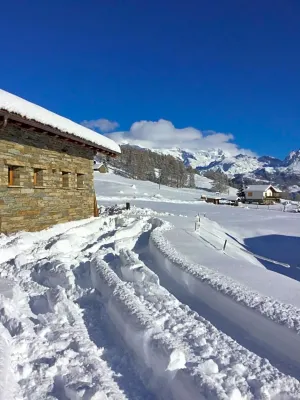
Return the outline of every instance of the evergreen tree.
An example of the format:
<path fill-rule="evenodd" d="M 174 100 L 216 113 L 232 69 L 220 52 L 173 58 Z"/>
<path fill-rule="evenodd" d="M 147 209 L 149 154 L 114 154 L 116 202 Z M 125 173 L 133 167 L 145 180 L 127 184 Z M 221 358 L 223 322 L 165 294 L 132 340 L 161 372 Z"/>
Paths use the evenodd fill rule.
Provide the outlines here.
<path fill-rule="evenodd" d="M 237 192 L 237 196 L 242 200 L 246 199 L 245 198 L 245 190 L 244 183 L 243 180 Z"/>

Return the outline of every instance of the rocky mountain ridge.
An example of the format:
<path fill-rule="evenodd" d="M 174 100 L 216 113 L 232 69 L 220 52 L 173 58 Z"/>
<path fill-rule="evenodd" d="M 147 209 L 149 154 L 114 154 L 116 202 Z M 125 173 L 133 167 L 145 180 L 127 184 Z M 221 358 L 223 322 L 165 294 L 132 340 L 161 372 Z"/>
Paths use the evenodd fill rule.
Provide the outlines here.
<path fill-rule="evenodd" d="M 279 159 L 271 156 L 253 156 L 245 154 L 240 154 L 232 156 L 221 149 L 197 150 L 187 150 L 177 148 L 173 149 L 151 149 L 154 151 L 164 154 L 168 154 L 180 159 L 188 166 L 189 165 L 200 172 L 212 170 L 220 170 L 230 177 L 231 179 L 240 180 L 241 178 L 253 181 L 266 182 L 271 182 L 287 188 L 294 186 L 300 185 L 300 149 L 295 151 L 290 152 L 284 160 Z"/>

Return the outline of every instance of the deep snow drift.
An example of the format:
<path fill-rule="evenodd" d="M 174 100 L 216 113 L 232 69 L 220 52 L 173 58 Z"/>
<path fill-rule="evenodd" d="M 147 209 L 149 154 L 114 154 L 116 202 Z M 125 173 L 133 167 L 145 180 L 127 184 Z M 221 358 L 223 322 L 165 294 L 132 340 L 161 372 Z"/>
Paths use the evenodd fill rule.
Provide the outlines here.
<path fill-rule="evenodd" d="M 297 242 L 300 238 L 299 215 L 274 209 L 259 209 L 208 205 L 198 200 L 209 181 L 202 182 L 203 190 L 162 188 L 148 182 L 131 181 L 120 176 L 95 174 L 98 205 L 110 205 L 110 209 L 101 208 L 101 217 L 56 226 L 38 233 L 20 233 L 10 236 L 0 235 L 0 399 L 43 399 L 76 400 L 139 399 L 282 400 L 300 399 L 300 372 L 299 340 L 300 312 L 297 252 Z M 111 205 L 129 200 L 133 206 L 129 212 Z M 195 232 L 195 216 L 200 213 L 200 226 Z M 278 235 L 275 249 L 273 243 L 274 235 Z M 222 251 L 225 239 L 228 247 Z M 133 204 L 139 205 L 146 208 L 135 208 Z"/>
<path fill-rule="evenodd" d="M 162 222 L 157 214 L 150 211 L 133 210 L 119 215 L 93 219 L 60 225 L 38 233 L 21 233 L 8 237 L 2 235 L 0 239 L 1 279 L 9 280 L 7 287 L 2 280 L 1 309 L 1 329 L 6 335 L 1 343 L 2 396 L 6 399 L 169 399 L 276 399 L 283 395 L 287 399 L 297 399 L 300 395 L 300 386 L 298 381 L 283 374 L 268 362 L 242 347 L 184 304 L 179 301 L 160 284 L 158 276 L 144 263 L 140 254 L 150 251 L 149 244 L 150 236 Z"/>

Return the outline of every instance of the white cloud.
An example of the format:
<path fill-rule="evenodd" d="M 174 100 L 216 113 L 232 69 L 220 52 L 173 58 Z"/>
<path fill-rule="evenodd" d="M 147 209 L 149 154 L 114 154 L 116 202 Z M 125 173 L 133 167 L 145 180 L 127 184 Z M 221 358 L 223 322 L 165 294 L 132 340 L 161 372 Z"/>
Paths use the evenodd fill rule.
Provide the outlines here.
<path fill-rule="evenodd" d="M 229 133 L 220 133 L 213 131 L 207 131 L 203 132 L 192 127 L 180 129 L 175 128 L 173 124 L 169 121 L 162 119 L 156 122 L 150 121 L 145 121 L 135 122 L 131 127 L 129 131 L 123 132 L 116 132 L 109 134 L 109 137 L 120 144 L 125 143 L 153 149 L 158 149 L 165 148 L 169 149 L 178 147 L 187 150 L 207 150 L 213 148 L 221 149 L 229 155 L 233 156 L 241 153 L 251 155 L 255 154 L 249 150 L 239 148 L 237 144 L 233 142 L 234 136 Z"/>
<path fill-rule="evenodd" d="M 95 120 L 85 120 L 81 122 L 81 126 L 82 125 L 88 128 L 102 132 L 110 132 L 114 130 L 119 127 L 119 124 L 117 122 L 108 120 L 109 119 L 99 119 Z"/>

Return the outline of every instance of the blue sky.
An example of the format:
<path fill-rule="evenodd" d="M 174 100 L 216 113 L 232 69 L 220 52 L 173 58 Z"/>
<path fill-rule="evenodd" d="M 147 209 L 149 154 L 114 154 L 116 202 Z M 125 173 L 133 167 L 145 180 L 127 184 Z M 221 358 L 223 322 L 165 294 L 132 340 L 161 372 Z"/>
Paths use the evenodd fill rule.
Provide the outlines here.
<path fill-rule="evenodd" d="M 41 105 L 76 121 L 106 119 L 118 122 L 120 130 L 127 131 L 134 122 L 142 120 L 156 121 L 161 118 L 170 121 L 177 128 L 193 127 L 203 131 L 210 130 L 218 132 L 231 133 L 237 146 L 262 154 L 284 157 L 288 151 L 299 148 L 300 130 L 300 0 L 213 0 L 209 1 L 129 0 L 71 0 L 44 2 L 34 0 L 27 2 L 12 0 L 1 5 L 1 51 L 0 76 L 2 88 Z M 213 140 L 217 143 L 219 137 L 214 135 Z M 226 138 L 219 136 L 226 146 Z"/>

